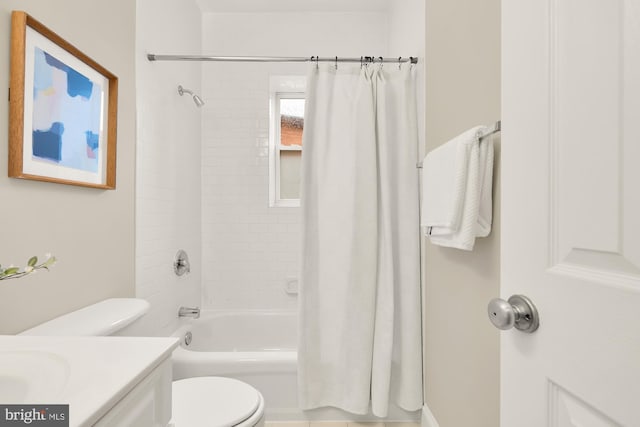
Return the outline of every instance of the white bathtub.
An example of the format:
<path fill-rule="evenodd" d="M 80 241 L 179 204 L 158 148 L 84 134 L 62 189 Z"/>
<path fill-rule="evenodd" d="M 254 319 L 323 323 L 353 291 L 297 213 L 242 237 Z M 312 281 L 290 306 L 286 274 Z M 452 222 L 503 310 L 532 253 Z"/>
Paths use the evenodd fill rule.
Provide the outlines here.
<path fill-rule="evenodd" d="M 175 350 L 172 357 L 174 379 L 203 376 L 224 376 L 238 379 L 252 385 L 261 392 L 265 400 L 265 420 L 270 421 L 307 420 L 345 420 L 362 421 L 381 420 L 370 415 L 362 416 L 350 414 L 337 409 L 326 408 L 303 412 L 298 408 L 297 399 L 297 311 L 292 311 L 203 311 L 200 318 L 180 328 L 171 335 L 181 337 L 181 347 Z M 419 413 L 408 413 L 391 404 L 387 420 L 402 421 L 417 421 Z M 192 333 L 192 342 L 187 347 L 183 338 L 188 331 Z"/>
<path fill-rule="evenodd" d="M 183 337 L 188 332 L 192 332 L 192 342 L 188 346 L 181 339 L 181 345 L 173 354 L 173 369 L 174 379 L 211 375 L 232 377 L 250 384 L 260 391 L 264 396 L 266 405 L 266 419 L 275 420 L 301 419 L 302 415 L 297 406 L 297 312 L 246 311 L 242 312 L 214 311 L 204 311 L 200 318 L 177 330 L 173 335 Z"/>

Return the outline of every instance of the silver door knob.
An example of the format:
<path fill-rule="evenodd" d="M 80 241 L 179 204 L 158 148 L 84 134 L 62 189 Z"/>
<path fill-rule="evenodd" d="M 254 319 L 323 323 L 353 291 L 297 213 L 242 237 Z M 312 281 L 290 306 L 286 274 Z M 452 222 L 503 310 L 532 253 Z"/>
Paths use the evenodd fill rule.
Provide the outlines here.
<path fill-rule="evenodd" d="M 493 325 L 502 330 L 507 330 L 513 327 L 525 333 L 531 333 L 538 329 L 539 325 L 539 317 L 537 309 L 530 299 L 523 295 L 513 295 L 506 301 L 502 299 L 496 298 L 490 301 L 488 307 L 488 316 Z"/>

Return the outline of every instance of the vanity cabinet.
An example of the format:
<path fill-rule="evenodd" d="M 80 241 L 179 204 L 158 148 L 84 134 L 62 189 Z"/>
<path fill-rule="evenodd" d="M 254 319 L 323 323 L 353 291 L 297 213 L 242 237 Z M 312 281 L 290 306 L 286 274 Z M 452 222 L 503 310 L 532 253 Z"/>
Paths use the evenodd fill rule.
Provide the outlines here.
<path fill-rule="evenodd" d="M 171 354 L 178 345 L 177 337 L 132 337 L 56 336 L 0 336 L 0 403 L 25 405 L 44 404 L 63 404 L 69 407 L 69 427 L 166 427 L 171 420 L 172 378 Z"/>
<path fill-rule="evenodd" d="M 171 419 L 171 401 L 172 379 L 171 359 L 166 359 L 119 401 L 100 419 L 93 426 L 98 427 L 166 427 Z"/>

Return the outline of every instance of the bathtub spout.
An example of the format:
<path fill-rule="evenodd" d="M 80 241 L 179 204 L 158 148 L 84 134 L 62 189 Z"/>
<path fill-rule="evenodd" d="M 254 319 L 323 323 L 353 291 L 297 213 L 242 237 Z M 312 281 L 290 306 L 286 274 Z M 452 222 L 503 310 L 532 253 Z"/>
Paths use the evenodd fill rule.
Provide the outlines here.
<path fill-rule="evenodd" d="M 178 316 L 181 317 L 191 317 L 195 319 L 199 318 L 200 316 L 200 308 L 198 307 L 180 307 L 179 309 Z"/>

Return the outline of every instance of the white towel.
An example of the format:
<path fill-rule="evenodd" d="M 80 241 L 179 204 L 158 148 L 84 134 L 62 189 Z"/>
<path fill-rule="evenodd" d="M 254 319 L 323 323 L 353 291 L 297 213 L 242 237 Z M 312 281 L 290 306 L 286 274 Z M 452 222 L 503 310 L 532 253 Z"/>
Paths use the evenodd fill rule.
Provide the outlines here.
<path fill-rule="evenodd" d="M 493 142 L 490 136 L 480 142 L 479 137 L 486 128 L 481 125 L 467 131 L 427 154 L 423 162 L 423 204 L 421 221 L 424 231 L 434 244 L 472 251 L 476 237 L 485 237 L 490 233 L 492 218 Z"/>

